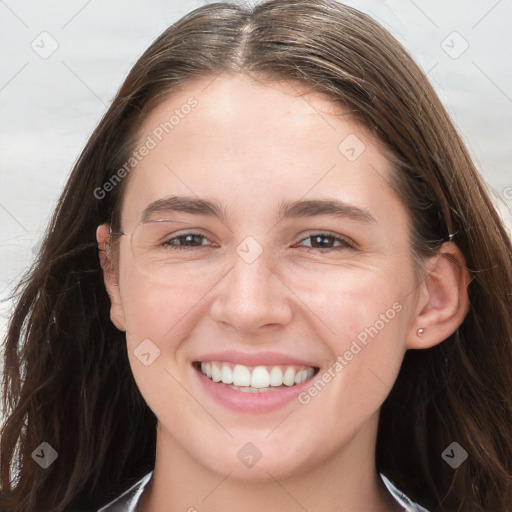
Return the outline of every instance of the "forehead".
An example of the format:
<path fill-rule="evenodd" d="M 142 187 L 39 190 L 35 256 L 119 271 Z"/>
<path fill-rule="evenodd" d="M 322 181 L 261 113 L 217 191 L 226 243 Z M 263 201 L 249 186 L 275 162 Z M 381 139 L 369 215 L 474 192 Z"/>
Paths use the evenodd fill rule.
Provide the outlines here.
<path fill-rule="evenodd" d="M 125 204 L 129 202 L 130 210 L 127 214 L 140 215 L 145 205 L 167 195 L 182 195 L 224 199 L 231 210 L 264 209 L 274 200 L 275 204 L 297 200 L 307 195 L 336 195 L 341 200 L 349 198 L 354 203 L 367 204 L 374 201 L 390 178 L 391 168 L 377 141 L 326 94 L 314 91 L 299 81 L 262 82 L 243 75 L 219 75 L 195 80 L 169 96 L 148 114 L 141 127 L 138 144 L 152 146 L 138 162 L 130 175 Z M 388 195 L 393 192 L 388 185 Z"/>
<path fill-rule="evenodd" d="M 316 125 L 322 128 L 319 133 L 328 128 L 333 132 L 340 128 L 333 125 L 328 116 L 334 115 L 342 119 L 348 119 L 347 113 L 328 95 L 311 89 L 309 85 L 297 80 L 262 80 L 241 74 L 231 75 L 222 74 L 199 78 L 187 83 L 169 96 L 148 114 L 141 127 L 140 136 L 151 134 L 160 142 L 171 144 L 181 139 L 180 135 L 198 135 L 206 138 L 214 145 L 217 141 L 222 142 L 222 152 L 229 155 L 241 150 L 248 150 L 251 140 L 253 148 L 268 141 L 277 149 L 282 145 L 282 149 L 296 141 L 296 145 L 303 144 L 306 138 L 313 145 L 317 139 L 311 129 Z M 225 142 L 229 142 L 230 151 L 226 152 Z"/>

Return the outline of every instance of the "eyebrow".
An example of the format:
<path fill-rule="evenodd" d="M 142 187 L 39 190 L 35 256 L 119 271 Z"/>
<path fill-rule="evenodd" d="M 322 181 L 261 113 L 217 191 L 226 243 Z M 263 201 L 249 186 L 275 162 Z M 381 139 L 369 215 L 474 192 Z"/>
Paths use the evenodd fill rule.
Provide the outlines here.
<path fill-rule="evenodd" d="M 347 218 L 355 221 L 367 223 L 376 223 L 375 217 L 367 209 L 346 203 L 337 199 L 314 199 L 279 203 L 276 221 L 292 218 L 301 218 L 319 216 L 330 216 L 338 218 Z M 153 215 L 174 212 L 178 212 L 203 216 L 210 216 L 218 219 L 226 224 L 230 213 L 220 203 L 191 196 L 170 196 L 150 203 L 143 211 L 141 221 L 146 223 Z"/>

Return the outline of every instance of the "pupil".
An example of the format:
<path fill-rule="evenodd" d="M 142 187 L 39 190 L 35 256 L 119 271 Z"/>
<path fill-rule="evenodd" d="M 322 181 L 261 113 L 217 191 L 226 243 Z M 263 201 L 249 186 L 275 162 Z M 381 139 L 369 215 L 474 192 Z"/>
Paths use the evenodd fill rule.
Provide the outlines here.
<path fill-rule="evenodd" d="M 319 245 L 324 245 L 326 244 L 326 240 L 330 238 L 331 237 L 321 235 L 317 235 L 313 237 L 316 243 L 318 242 Z M 328 241 L 327 244 L 328 246 Z M 322 241 L 323 239 L 323 243 Z"/>
<path fill-rule="evenodd" d="M 195 238 L 197 242 L 197 235 L 189 234 L 190 235 L 185 235 L 181 238 L 184 238 L 186 243 L 193 242 Z"/>

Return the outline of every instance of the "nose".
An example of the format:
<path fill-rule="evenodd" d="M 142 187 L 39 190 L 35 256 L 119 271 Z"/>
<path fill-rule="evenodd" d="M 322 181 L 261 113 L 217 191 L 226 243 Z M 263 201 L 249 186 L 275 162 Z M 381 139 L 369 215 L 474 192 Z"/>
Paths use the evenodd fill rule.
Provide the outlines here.
<path fill-rule="evenodd" d="M 249 263 L 237 254 L 234 258 L 234 263 L 231 270 L 218 285 L 217 294 L 211 306 L 211 316 L 217 323 L 234 330 L 245 333 L 257 333 L 263 330 L 274 329 L 285 326 L 290 320 L 292 316 L 291 298 L 293 294 L 286 285 L 282 277 L 277 274 L 271 267 L 263 253 L 256 260 Z"/>

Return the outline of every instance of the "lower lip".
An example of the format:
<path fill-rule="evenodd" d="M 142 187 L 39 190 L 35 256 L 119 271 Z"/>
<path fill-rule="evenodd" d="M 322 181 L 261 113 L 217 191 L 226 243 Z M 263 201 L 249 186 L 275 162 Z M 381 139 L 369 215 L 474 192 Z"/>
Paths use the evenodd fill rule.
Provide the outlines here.
<path fill-rule="evenodd" d="M 260 393 L 258 392 L 253 393 L 234 390 L 223 383 L 216 383 L 201 373 L 199 369 L 193 367 L 195 373 L 196 373 L 201 384 L 209 395 L 219 404 L 235 411 L 242 412 L 265 413 L 279 408 L 293 401 L 303 391 L 310 387 L 315 377 L 318 373 L 309 379 L 299 384 L 277 390 Z"/>

